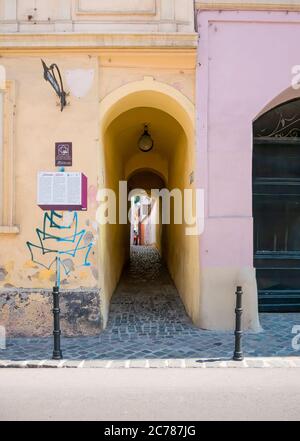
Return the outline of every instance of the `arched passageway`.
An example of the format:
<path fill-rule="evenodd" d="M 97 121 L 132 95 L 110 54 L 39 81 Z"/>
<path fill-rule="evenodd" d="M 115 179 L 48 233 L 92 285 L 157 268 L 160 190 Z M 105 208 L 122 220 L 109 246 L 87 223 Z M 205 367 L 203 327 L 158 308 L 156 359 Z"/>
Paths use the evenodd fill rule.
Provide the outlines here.
<path fill-rule="evenodd" d="M 124 89 L 113 98 L 109 96 L 102 106 L 103 110 L 102 124 L 100 129 L 102 149 L 103 178 L 103 187 L 111 190 L 115 193 L 117 202 L 116 215 L 117 222 L 113 224 L 108 223 L 101 227 L 100 254 L 101 258 L 100 266 L 103 276 L 103 298 L 102 311 L 105 323 L 107 321 L 110 301 L 119 281 L 124 267 L 130 259 L 130 240 L 132 236 L 129 223 L 119 222 L 122 215 L 119 202 L 124 193 L 120 186 L 121 181 L 127 183 L 126 193 L 136 187 L 141 189 L 148 195 L 153 188 L 160 190 L 163 186 L 170 191 L 177 189 L 183 194 L 184 189 L 194 189 L 194 184 L 191 178 L 194 162 L 194 132 L 193 109 L 191 103 L 176 90 L 148 79 L 135 85 L 136 91 Z M 157 251 L 165 262 L 171 277 L 175 284 L 188 314 L 196 323 L 199 313 L 199 300 L 200 294 L 199 281 L 198 236 L 187 236 L 184 218 L 181 223 L 174 221 L 175 204 L 171 196 L 170 207 L 170 222 L 162 226 L 161 207 L 158 208 L 158 223 L 152 230 L 150 243 Z M 149 127 L 149 131 L 154 142 L 154 148 L 146 153 L 139 150 L 138 142 L 146 123 Z M 135 252 L 135 263 L 140 254 Z"/>

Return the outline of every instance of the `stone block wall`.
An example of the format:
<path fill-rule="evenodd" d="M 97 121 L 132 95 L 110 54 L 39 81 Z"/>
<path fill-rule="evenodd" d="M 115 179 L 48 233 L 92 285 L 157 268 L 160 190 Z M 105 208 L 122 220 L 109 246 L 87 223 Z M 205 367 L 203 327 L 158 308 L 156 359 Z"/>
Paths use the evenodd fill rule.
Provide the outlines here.
<path fill-rule="evenodd" d="M 52 294 L 51 290 L 18 289 L 4 289 L 0 291 L 0 325 L 6 328 L 7 337 L 26 337 L 41 336 L 43 337 L 52 335 L 53 327 L 52 302 Z M 61 320 L 61 328 L 63 336 L 93 335 L 97 335 L 101 330 L 100 297 L 98 290 L 78 290 L 62 290 L 60 296 Z"/>

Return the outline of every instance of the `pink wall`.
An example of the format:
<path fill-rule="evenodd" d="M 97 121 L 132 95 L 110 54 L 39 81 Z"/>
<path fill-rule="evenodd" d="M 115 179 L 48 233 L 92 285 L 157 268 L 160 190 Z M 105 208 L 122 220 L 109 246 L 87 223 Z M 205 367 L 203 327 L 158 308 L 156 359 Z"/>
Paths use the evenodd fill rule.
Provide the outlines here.
<path fill-rule="evenodd" d="M 300 13 L 269 12 L 199 11 L 198 18 L 200 39 L 199 44 L 197 85 L 198 133 L 197 162 L 198 166 L 197 181 L 198 185 L 206 189 L 206 218 L 205 229 L 201 242 L 202 266 L 253 266 L 252 213 L 252 122 L 261 111 L 278 95 L 291 86 L 292 75 L 291 70 L 294 65 L 300 65 Z"/>

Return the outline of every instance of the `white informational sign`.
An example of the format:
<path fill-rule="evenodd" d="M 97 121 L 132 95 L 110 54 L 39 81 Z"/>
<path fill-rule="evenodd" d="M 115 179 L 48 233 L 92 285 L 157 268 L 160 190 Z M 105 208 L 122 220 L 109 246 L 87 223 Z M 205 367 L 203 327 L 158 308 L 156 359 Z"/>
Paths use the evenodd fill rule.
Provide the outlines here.
<path fill-rule="evenodd" d="M 37 186 L 38 190 L 37 195 L 37 204 L 44 210 L 87 210 L 87 178 L 83 173 L 77 172 L 39 172 Z"/>

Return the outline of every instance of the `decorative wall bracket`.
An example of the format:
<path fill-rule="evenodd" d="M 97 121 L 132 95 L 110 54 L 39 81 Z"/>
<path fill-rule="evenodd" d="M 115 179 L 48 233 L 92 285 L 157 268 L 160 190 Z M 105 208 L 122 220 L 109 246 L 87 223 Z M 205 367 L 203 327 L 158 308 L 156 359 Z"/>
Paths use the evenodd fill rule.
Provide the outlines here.
<path fill-rule="evenodd" d="M 63 83 L 59 68 L 56 64 L 51 64 L 49 68 L 42 59 L 41 61 L 43 66 L 44 72 L 44 79 L 50 83 L 52 87 L 55 91 L 60 100 L 60 107 L 62 112 L 64 108 L 67 104 L 66 100 L 66 96 L 68 95 L 64 90 Z M 55 74 L 55 69 L 56 71 L 58 76 L 59 82 L 58 81 Z"/>

